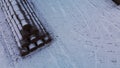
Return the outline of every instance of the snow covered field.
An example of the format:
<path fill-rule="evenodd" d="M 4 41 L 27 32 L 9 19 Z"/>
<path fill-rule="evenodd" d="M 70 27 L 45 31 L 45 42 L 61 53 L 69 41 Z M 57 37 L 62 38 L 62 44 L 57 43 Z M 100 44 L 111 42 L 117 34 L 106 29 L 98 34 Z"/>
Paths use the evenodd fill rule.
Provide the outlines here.
<path fill-rule="evenodd" d="M 7 23 L 5 23 L 4 18 L 3 12 L 0 10 L 0 68 L 120 68 L 120 6 L 116 6 L 111 0 L 31 0 L 35 9 L 43 23 L 49 31 L 55 40 L 50 44 L 50 46 L 43 49 L 35 52 L 31 55 L 25 58 L 15 58 L 15 61 L 14 58 L 17 55 L 11 55 L 13 54 L 9 51 L 15 50 L 14 52 L 16 51 L 15 49 L 11 49 L 11 45 L 12 47 L 16 45 L 14 41 L 14 39 L 10 30 Z"/>

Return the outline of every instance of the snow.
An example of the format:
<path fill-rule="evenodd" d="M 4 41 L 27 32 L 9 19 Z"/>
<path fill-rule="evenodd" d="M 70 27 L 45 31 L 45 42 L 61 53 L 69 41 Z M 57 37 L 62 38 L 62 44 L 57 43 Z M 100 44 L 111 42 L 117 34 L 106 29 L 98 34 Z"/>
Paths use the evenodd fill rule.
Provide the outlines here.
<path fill-rule="evenodd" d="M 33 2 L 33 6 L 38 15 L 41 20 L 53 37 L 54 39 L 50 46 L 36 51 L 30 55 L 24 58 L 19 58 L 16 60 L 13 58 L 17 56 L 16 55 L 14 56 L 11 51 L 9 54 L 8 52 L 15 49 L 11 49 L 10 50 L 10 46 L 15 46 L 14 38 L 13 38 L 9 28 L 6 27 L 6 29 L 5 29 L 6 23 L 3 23 L 3 20 L 4 16 L 0 10 L 0 21 L 2 22 L 0 25 L 1 29 L 0 38 L 0 64 L 2 68 L 120 68 L 120 22 L 120 6 L 116 6 L 111 0 L 30 0 Z M 4 45 L 9 46 L 8 48 L 9 49 L 8 51 Z M 7 39 L 6 36 L 10 36 Z M 11 58 L 10 54 L 11 55 L 13 56 Z"/>
<path fill-rule="evenodd" d="M 9 54 L 8 50 L 5 49 L 7 48 L 5 48 L 7 43 L 5 42 L 2 32 L 2 30 L 5 30 L 1 28 L 3 24 L 3 22 L 5 22 L 4 18 L 5 20 L 5 16 L 4 16 L 2 11 L 0 9 L 0 68 L 8 68 L 6 67 L 13 68 L 14 67 L 12 63 L 11 64 L 11 59 L 9 62 L 10 57 L 11 58 L 8 54 Z M 6 36 L 7 36 L 7 35 L 6 34 Z"/>

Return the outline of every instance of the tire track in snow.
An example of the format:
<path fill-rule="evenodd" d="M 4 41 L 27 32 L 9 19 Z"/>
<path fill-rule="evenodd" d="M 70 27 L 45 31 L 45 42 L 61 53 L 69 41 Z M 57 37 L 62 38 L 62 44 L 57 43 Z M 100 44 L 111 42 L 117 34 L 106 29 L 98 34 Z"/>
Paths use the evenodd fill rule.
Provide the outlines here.
<path fill-rule="evenodd" d="M 5 41 L 3 37 L 3 34 L 2 34 L 0 39 L 2 47 L 4 50 L 4 52 L 2 52 L 6 55 L 4 56 L 8 58 L 5 60 L 9 60 L 10 67 L 11 66 L 14 68 L 15 68 L 13 63 L 12 56 L 10 54 L 8 49 L 7 48 Z M 0 28 L 1 33 L 2 32 L 2 28 Z M 0 25 L 1 27 L 1 23 Z M 6 62 L 5 64 L 7 64 Z M 1 59 L 2 59 L 2 58 L 1 57 Z"/>
<path fill-rule="evenodd" d="M 7 28 L 2 28 L 2 27 L 6 27 L 3 24 L 7 24 L 7 23 L 5 23 L 5 17 L 2 11 L 0 10 L 0 14 L 1 16 L 0 16 L 0 34 L 1 34 L 0 41 L 1 41 L 1 44 L 2 45 L 1 48 L 3 48 L 3 50 L 4 52 L 3 53 L 4 53 L 4 58 L 3 57 L 1 59 L 4 59 L 4 62 L 5 60 L 8 60 L 8 65 L 11 68 L 11 67 L 14 68 L 14 64 L 13 64 L 12 56 L 10 54 L 9 50 L 7 49 L 7 44 L 4 37 L 5 34 L 3 32 L 5 32 L 4 29 L 7 29 Z M 2 65 L 7 64 L 7 62 Z M 4 59 L 5 57 L 6 59 Z M 6 36 L 8 36 L 6 35 Z M 8 26 L 9 27 L 9 26 Z M 6 31 L 7 32 L 7 31 Z M 10 45 L 9 45 L 10 46 Z M 2 55 L 1 55 L 2 56 Z"/>
<path fill-rule="evenodd" d="M 58 57 L 60 56 L 55 56 L 56 54 L 55 55 L 51 53 L 53 56 L 54 57 L 55 57 L 57 61 L 57 62 L 60 66 L 61 68 L 62 65 L 61 64 L 64 64 L 62 62 L 65 61 L 65 64 L 63 66 L 64 67 L 65 66 L 65 68 L 66 68 L 66 65 L 72 68 L 75 68 L 75 66 L 70 66 L 73 65 L 72 62 L 68 62 L 71 60 L 66 57 L 68 57 L 64 51 L 62 47 L 61 49 L 61 46 L 57 46 L 54 48 L 58 48 L 56 49 L 60 51 L 57 52 L 60 52 L 61 56 L 63 56 L 65 58 L 67 58 L 61 61 L 60 58 L 57 58 Z M 61 45 L 63 46 L 62 43 Z M 55 51 L 56 51 L 57 50 L 55 50 Z M 61 57 L 61 58 L 62 58 L 63 57 Z"/>

